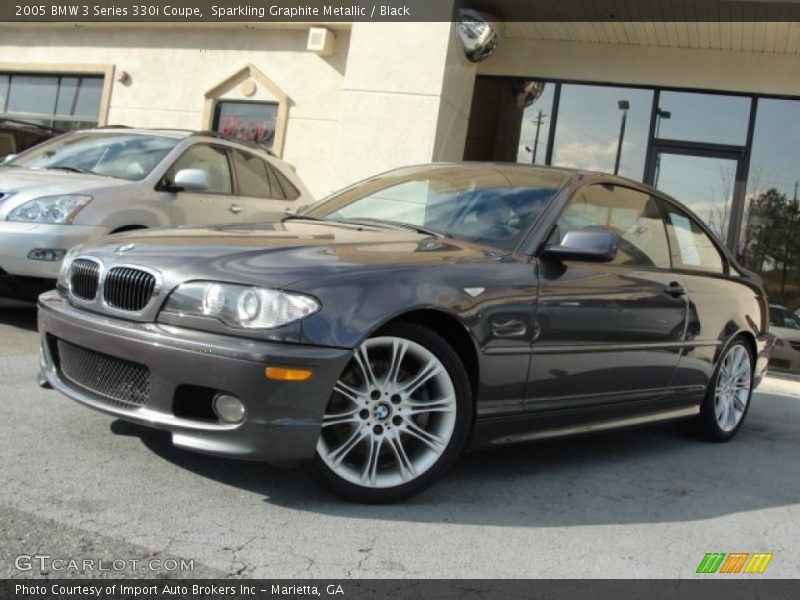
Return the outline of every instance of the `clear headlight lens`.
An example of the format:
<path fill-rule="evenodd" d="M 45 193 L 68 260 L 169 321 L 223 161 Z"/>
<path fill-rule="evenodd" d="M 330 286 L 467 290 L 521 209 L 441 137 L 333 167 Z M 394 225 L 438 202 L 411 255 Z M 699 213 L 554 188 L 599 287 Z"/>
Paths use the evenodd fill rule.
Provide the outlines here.
<path fill-rule="evenodd" d="M 193 282 L 180 285 L 170 296 L 163 310 L 175 314 L 192 316 L 213 317 L 230 326 L 251 329 L 273 329 L 307 317 L 319 311 L 321 307 L 318 301 L 308 296 L 264 288 L 212 282 Z"/>
<path fill-rule="evenodd" d="M 7 221 L 18 221 L 57 224 L 71 224 L 79 211 L 92 200 L 92 196 L 75 194 L 60 195 L 41 197 L 24 203 L 10 212 L 7 217 Z"/>

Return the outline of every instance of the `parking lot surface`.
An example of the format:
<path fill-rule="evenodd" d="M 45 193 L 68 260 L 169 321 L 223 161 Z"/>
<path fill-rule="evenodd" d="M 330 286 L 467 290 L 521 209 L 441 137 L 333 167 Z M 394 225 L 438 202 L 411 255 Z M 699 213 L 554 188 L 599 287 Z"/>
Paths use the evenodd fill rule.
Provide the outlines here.
<path fill-rule="evenodd" d="M 762 577 L 797 577 L 800 562 L 800 382 L 768 379 L 756 395 L 744 429 L 731 444 L 709 444 L 689 437 L 671 425 L 506 448 L 465 456 L 448 476 L 424 495 L 398 506 L 362 506 L 344 503 L 317 487 L 302 469 L 283 469 L 198 455 L 175 449 L 164 434 L 133 426 L 84 408 L 36 384 L 38 341 L 33 307 L 0 302 L 0 438 L 3 447 L 0 456 L 0 577 L 41 577 L 38 566 L 25 571 L 15 567 L 18 555 L 49 555 L 53 558 L 140 561 L 193 561 L 193 571 L 142 570 L 141 566 L 93 574 L 102 576 L 267 577 L 600 577 L 691 577 L 706 552 L 767 552 L 775 554 Z M 44 575 L 63 577 L 80 573 L 47 569 Z"/>

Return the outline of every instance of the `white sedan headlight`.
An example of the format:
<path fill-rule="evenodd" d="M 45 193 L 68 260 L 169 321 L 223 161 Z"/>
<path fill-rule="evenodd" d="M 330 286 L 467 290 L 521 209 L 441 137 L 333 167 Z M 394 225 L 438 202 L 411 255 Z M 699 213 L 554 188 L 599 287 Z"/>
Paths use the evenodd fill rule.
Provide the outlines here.
<path fill-rule="evenodd" d="M 250 329 L 273 329 L 307 317 L 319 311 L 321 307 L 318 301 L 308 296 L 264 288 L 213 282 L 193 282 L 180 285 L 170 296 L 163 310 L 174 314 L 216 318 L 229 326 Z"/>
<path fill-rule="evenodd" d="M 10 212 L 7 217 L 7 221 L 17 221 L 56 224 L 71 224 L 76 216 L 92 199 L 91 195 L 67 194 L 36 198 L 21 205 Z"/>

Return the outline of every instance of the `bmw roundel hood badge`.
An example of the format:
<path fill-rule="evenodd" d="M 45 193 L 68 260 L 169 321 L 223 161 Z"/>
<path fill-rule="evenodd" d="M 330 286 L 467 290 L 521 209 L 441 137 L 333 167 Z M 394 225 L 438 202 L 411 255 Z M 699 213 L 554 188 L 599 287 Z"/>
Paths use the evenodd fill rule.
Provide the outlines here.
<path fill-rule="evenodd" d="M 123 254 L 131 251 L 137 247 L 137 244 L 133 243 L 129 243 L 121 246 L 114 251 L 118 254 Z"/>

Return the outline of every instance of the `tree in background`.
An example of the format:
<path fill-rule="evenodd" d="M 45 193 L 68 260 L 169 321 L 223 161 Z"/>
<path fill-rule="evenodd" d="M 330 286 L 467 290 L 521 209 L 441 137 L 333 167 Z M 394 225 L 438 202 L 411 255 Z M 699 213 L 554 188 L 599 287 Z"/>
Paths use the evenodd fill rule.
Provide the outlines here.
<path fill-rule="evenodd" d="M 791 199 L 774 188 L 770 188 L 752 200 L 748 216 L 749 228 L 745 260 L 746 266 L 757 272 L 765 274 L 769 271 L 776 271 L 779 275 L 779 300 L 785 303 L 787 280 L 790 270 L 800 269 L 800 202 L 797 198 Z"/>

